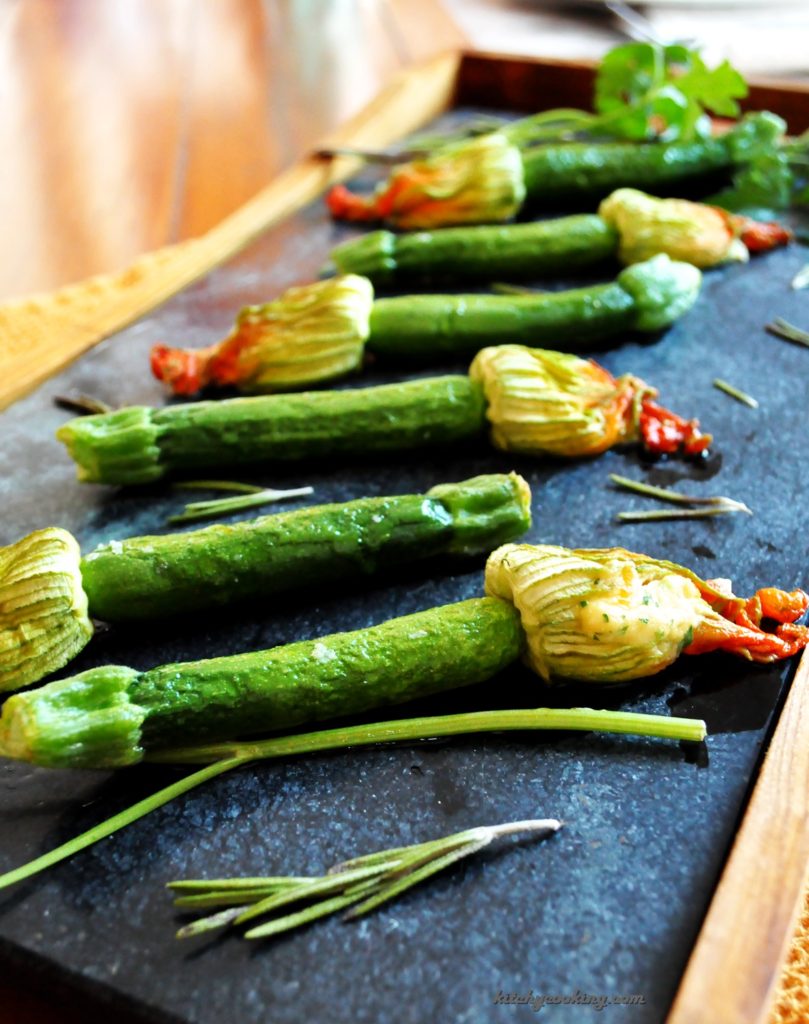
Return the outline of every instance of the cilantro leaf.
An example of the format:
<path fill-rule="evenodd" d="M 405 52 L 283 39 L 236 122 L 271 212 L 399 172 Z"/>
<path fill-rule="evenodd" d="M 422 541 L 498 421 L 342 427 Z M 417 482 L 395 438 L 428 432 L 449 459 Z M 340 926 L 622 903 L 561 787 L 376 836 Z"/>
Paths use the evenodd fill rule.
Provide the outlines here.
<path fill-rule="evenodd" d="M 733 212 L 770 211 L 782 210 L 790 206 L 794 179 L 786 153 L 775 151 L 760 153 L 734 175 L 732 187 L 711 198 L 710 202 Z"/>
<path fill-rule="evenodd" d="M 613 49 L 605 55 L 598 69 L 595 86 L 594 106 L 597 113 L 612 113 L 642 101 L 651 90 L 660 86 L 663 80 L 663 71 L 659 48 L 647 43 L 630 43 Z"/>
<path fill-rule="evenodd" d="M 741 112 L 737 101 L 747 95 L 748 89 L 743 76 L 726 61 L 713 70 L 708 68 L 698 53 L 694 53 L 688 70 L 676 79 L 676 86 L 690 102 L 720 116 L 735 117 Z"/>
<path fill-rule="evenodd" d="M 615 48 L 604 57 L 597 74 L 595 89 L 595 108 L 615 136 L 637 140 L 657 138 L 668 141 L 706 137 L 711 132 L 707 111 L 731 118 L 739 113 L 738 100 L 747 95 L 747 86 L 742 76 L 726 61 L 714 69 L 708 68 L 699 53 L 678 45 L 663 47 L 648 43 L 633 43 Z"/>

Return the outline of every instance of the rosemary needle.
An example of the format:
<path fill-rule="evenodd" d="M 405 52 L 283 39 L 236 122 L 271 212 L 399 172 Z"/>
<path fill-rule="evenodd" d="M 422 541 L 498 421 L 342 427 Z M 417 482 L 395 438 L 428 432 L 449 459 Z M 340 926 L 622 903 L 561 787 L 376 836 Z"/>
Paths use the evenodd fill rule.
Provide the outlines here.
<path fill-rule="evenodd" d="M 178 481 L 173 484 L 173 489 L 201 490 L 209 490 L 250 494 L 258 493 L 265 489 L 260 486 L 234 481 L 207 479 L 203 480 L 192 480 Z"/>
<path fill-rule="evenodd" d="M 806 264 L 795 276 L 790 283 L 793 290 L 798 290 L 809 287 L 809 264 Z"/>
<path fill-rule="evenodd" d="M 301 877 L 287 880 L 278 877 L 245 879 L 250 888 L 239 887 L 240 880 L 183 881 L 168 883 L 168 889 L 182 893 L 192 887 L 197 895 L 210 900 L 208 906 L 230 903 L 230 907 L 186 925 L 178 931 L 177 938 L 185 938 L 274 914 L 283 908 L 295 908 L 245 932 L 247 939 L 265 938 L 299 927 L 340 910 L 346 910 L 345 919 L 361 916 L 462 859 L 478 852 L 497 838 L 509 834 L 532 832 L 544 837 L 554 834 L 563 824 L 555 819 L 535 819 L 474 828 L 423 843 L 380 851 L 335 865 L 323 876 Z M 189 908 L 188 896 L 175 898 L 175 906 Z"/>
<path fill-rule="evenodd" d="M 234 482 L 209 480 L 211 481 L 189 481 L 177 484 L 174 487 L 191 488 L 202 488 L 238 492 L 238 496 L 187 503 L 183 512 L 169 517 L 167 523 L 172 524 L 185 523 L 251 509 L 280 500 L 312 494 L 314 489 L 310 486 L 286 490 L 278 490 Z"/>
<path fill-rule="evenodd" d="M 102 401 L 91 396 L 81 394 L 77 395 L 55 395 L 53 401 L 56 406 L 79 415 L 85 415 L 104 414 L 113 411 L 113 407 Z"/>
<path fill-rule="evenodd" d="M 688 514 L 684 516 L 684 512 L 677 513 L 671 510 L 662 510 L 658 513 L 653 512 L 639 513 L 619 513 L 619 518 L 626 520 L 638 515 L 644 519 L 685 517 L 695 518 L 732 512 L 742 512 L 753 515 L 747 504 L 722 496 L 703 497 L 683 494 L 666 488 L 658 487 L 615 474 L 610 474 L 610 479 L 619 486 L 639 494 L 660 499 L 675 504 L 686 506 L 705 506 L 705 508 L 685 510 Z"/>
<path fill-rule="evenodd" d="M 714 387 L 753 409 L 759 408 L 759 402 L 749 394 L 737 388 L 721 378 L 715 378 L 712 383 Z"/>
<path fill-rule="evenodd" d="M 740 512 L 753 513 L 741 503 L 735 502 L 731 504 L 693 509 L 682 508 L 678 509 L 663 509 L 637 512 L 627 511 L 617 513 L 616 518 L 623 522 L 632 522 L 655 521 L 683 519 L 700 519 L 709 518 L 725 514 Z"/>
<path fill-rule="evenodd" d="M 809 348 L 809 332 L 804 331 L 782 318 L 778 316 L 775 320 L 765 326 L 766 330 L 773 335 Z"/>

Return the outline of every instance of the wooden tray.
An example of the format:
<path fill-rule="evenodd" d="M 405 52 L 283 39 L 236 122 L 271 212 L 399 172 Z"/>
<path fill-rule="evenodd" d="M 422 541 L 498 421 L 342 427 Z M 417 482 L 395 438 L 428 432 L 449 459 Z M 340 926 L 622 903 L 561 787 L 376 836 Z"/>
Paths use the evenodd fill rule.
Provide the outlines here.
<path fill-rule="evenodd" d="M 628 1020 L 662 1020 L 683 975 L 669 1021 L 729 1022 L 762 1020 L 795 915 L 809 849 L 809 663 L 805 657 L 786 696 L 787 673 L 737 670 L 718 687 L 682 668 L 632 693 L 552 695 L 557 704 L 606 701 L 644 710 L 712 711 L 725 727 L 742 699 L 758 709 L 756 728 L 723 736 L 716 759 L 703 770 L 654 745 L 580 737 L 507 742 L 491 737 L 445 747 L 335 755 L 284 768 L 265 766 L 222 782 L 144 821 L 74 861 L 0 898 L 0 950 L 8 963 L 41 970 L 49 984 L 63 983 L 122 1014 L 127 1001 L 138 1019 L 204 1021 L 227 1012 L 244 1021 L 274 1019 L 326 1018 L 329 998 L 345 1000 L 337 1018 L 382 1019 L 386 1006 L 401 1019 L 507 1020 L 516 1008 L 491 1006 L 498 989 L 558 993 L 558 979 L 591 993 L 628 994 L 621 983 L 646 978 L 655 999 L 626 1011 Z M 157 339 L 203 344 L 222 334 L 240 304 L 273 295 L 293 280 L 313 276 L 340 231 L 329 224 L 315 198 L 326 182 L 356 169 L 349 160 L 329 167 L 305 160 L 176 263 L 103 323 L 118 327 L 256 237 L 251 247 L 2 414 L 9 471 L 0 482 L 5 514 L 0 544 L 48 522 L 70 527 L 86 547 L 110 536 L 155 530 L 176 501 L 167 490 L 125 499 L 72 484 L 70 467 L 52 440 L 51 394 L 73 388 L 120 401 L 162 401 L 158 386 L 146 377 L 146 350 Z M 531 811 L 570 819 L 569 840 L 514 851 L 439 885 L 355 930 L 334 922 L 253 954 L 236 940 L 191 956 L 171 944 L 172 914 L 159 883 L 195 871 L 314 870 L 341 856 L 527 812 L 527 802 L 543 798 Z M 709 399 L 713 365 L 736 346 L 734 327 L 716 316 L 716 301 L 746 324 L 733 372 L 751 372 L 760 351 L 768 353 L 767 415 L 756 437 L 740 440 L 758 421 L 716 394 L 701 411 L 724 453 L 722 492 L 753 484 L 755 460 L 780 449 L 805 354 L 761 335 L 764 319 L 800 308 L 786 286 L 800 253 L 786 252 L 709 275 L 701 308 L 654 346 L 630 344 L 603 357 L 611 368 L 632 368 L 665 387 L 665 397 L 688 413 Z M 752 526 L 741 523 L 618 532 L 609 516 L 627 503 L 602 487 L 608 471 L 627 466 L 624 454 L 565 469 L 532 463 L 518 465 L 540 488 L 534 538 L 569 543 L 621 543 L 693 564 L 699 570 L 789 586 L 797 582 L 803 552 L 787 549 L 791 529 L 797 532 L 802 452 L 768 469 L 777 505 Z M 500 107 L 511 112 L 589 103 L 593 70 L 581 65 L 472 54 L 448 56 L 405 75 L 330 142 L 378 146 L 448 110 Z M 96 641 L 75 669 L 110 659 L 142 664 L 271 643 L 355 625 L 478 592 L 479 566 L 433 582 L 415 572 L 372 587 L 275 610 L 271 629 L 258 612 L 197 623 L 205 638 L 200 644 L 189 626 L 155 628 L 147 642 L 122 632 Z M 0 771 L 0 868 L 20 862 L 165 782 L 168 772 L 155 769 L 81 778 L 2 765 Z M 450 461 L 407 459 L 394 469 L 378 464 L 284 471 L 283 481 L 313 480 L 319 501 L 409 489 L 517 461 L 462 452 Z M 763 84 L 752 89 L 749 104 L 781 113 L 795 132 L 809 126 L 807 91 Z M 14 395 L 64 364 L 92 335 L 79 330 L 48 338 L 45 361 L 11 379 Z M 546 697 L 525 698 L 527 676 L 505 677 L 499 699 L 530 706 Z M 651 865 L 636 844 L 654 811 L 660 859 Z M 744 547 L 770 529 L 781 539 L 779 550 L 753 556 Z M 620 916 L 628 899 L 661 901 L 659 913 Z M 721 808 L 712 807 L 705 780 L 722 776 Z M 324 998 L 303 997 L 303 964 Z M 561 811 L 550 801 L 574 787 L 578 800 Z M 556 965 L 532 958 L 524 939 L 533 934 L 537 956 L 557 956 Z M 345 966 L 343 976 L 319 967 L 327 954 Z M 490 691 L 464 696 L 461 706 L 493 700 Z M 708 673 L 727 674 L 727 662 L 708 659 Z M 719 557 L 693 554 L 707 538 Z M 726 860 L 721 880 L 705 915 L 719 869 Z M 457 950 L 478 973 L 465 975 Z M 692 866 L 688 878 L 667 856 Z M 637 873 L 639 886 L 626 886 L 623 874 Z M 557 1006 L 554 1020 L 578 1020 Z M 216 980 L 225 1002 L 205 988 Z M 687 953 L 705 919 L 685 974 Z M 747 808 L 748 777 L 758 770 Z M 250 814 L 238 827 L 228 815 Z"/>

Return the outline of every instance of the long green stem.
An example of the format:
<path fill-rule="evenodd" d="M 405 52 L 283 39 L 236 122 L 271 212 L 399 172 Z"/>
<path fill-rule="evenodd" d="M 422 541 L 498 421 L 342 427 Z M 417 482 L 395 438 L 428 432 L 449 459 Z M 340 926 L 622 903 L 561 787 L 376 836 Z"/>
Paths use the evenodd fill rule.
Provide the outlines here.
<path fill-rule="evenodd" d="M 166 763 L 204 764 L 227 758 L 237 760 L 261 760 L 387 742 L 398 742 L 493 731 L 544 730 L 596 731 L 682 740 L 701 741 L 706 737 L 705 723 L 699 720 L 584 708 L 563 709 L 538 708 L 467 713 L 417 718 L 330 729 L 254 742 L 231 742 L 192 746 L 150 755 L 149 761 Z"/>
<path fill-rule="evenodd" d="M 0 890 L 32 876 L 105 838 L 212 778 L 252 762 L 322 751 L 392 742 L 494 731 L 563 730 L 596 731 L 700 742 L 706 737 L 706 726 L 702 720 L 583 708 L 567 709 L 539 709 L 480 712 L 409 719 L 332 729 L 247 743 L 238 742 L 204 745 L 172 750 L 150 759 L 164 763 L 205 764 L 200 770 L 146 798 L 44 855 L 0 876 Z"/>
<path fill-rule="evenodd" d="M 0 876 L 0 890 L 34 875 L 107 837 L 169 802 L 213 778 L 248 763 L 249 759 L 231 758 L 212 763 L 133 805 L 47 853 L 27 863 Z"/>

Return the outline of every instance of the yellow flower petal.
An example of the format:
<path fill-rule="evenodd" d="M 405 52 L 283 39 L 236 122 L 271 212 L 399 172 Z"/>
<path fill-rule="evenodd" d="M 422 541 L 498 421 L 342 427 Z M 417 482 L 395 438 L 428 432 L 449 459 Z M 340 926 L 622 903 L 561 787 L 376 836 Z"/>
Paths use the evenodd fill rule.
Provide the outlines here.
<path fill-rule="evenodd" d="M 493 426 L 492 441 L 498 448 L 522 453 L 574 457 L 597 454 L 618 443 L 635 439 L 637 433 L 632 413 L 634 400 L 640 394 L 652 394 L 653 390 L 637 378 L 626 375 L 617 380 L 596 363 L 568 354 L 514 345 L 502 345 L 480 350 L 470 367 L 470 378 L 482 384 L 488 405 L 487 416 Z"/>
<path fill-rule="evenodd" d="M 527 662 L 546 681 L 574 679 L 596 682 L 620 682 L 655 674 L 670 665 L 686 646 L 703 615 L 710 612 L 695 582 L 666 564 L 616 548 L 600 550 L 572 550 L 556 546 L 508 544 L 496 550 L 488 559 L 485 577 L 486 594 L 511 601 L 519 611 L 528 641 Z"/>
<path fill-rule="evenodd" d="M 17 689 L 40 679 L 64 665 L 86 645 L 93 633 L 93 626 L 87 614 L 87 598 L 82 587 L 79 564 L 80 554 L 76 541 L 68 532 L 57 528 L 49 528 L 31 533 L 14 544 L 0 549 L 0 692 Z"/>
<path fill-rule="evenodd" d="M 627 265 L 641 262 L 661 253 L 700 268 L 710 267 L 732 260 L 745 261 L 750 258 L 747 249 L 736 237 L 727 217 L 720 211 L 710 206 L 681 199 L 660 199 L 631 188 L 623 188 L 614 192 L 601 203 L 598 214 L 620 234 L 619 257 Z"/>

